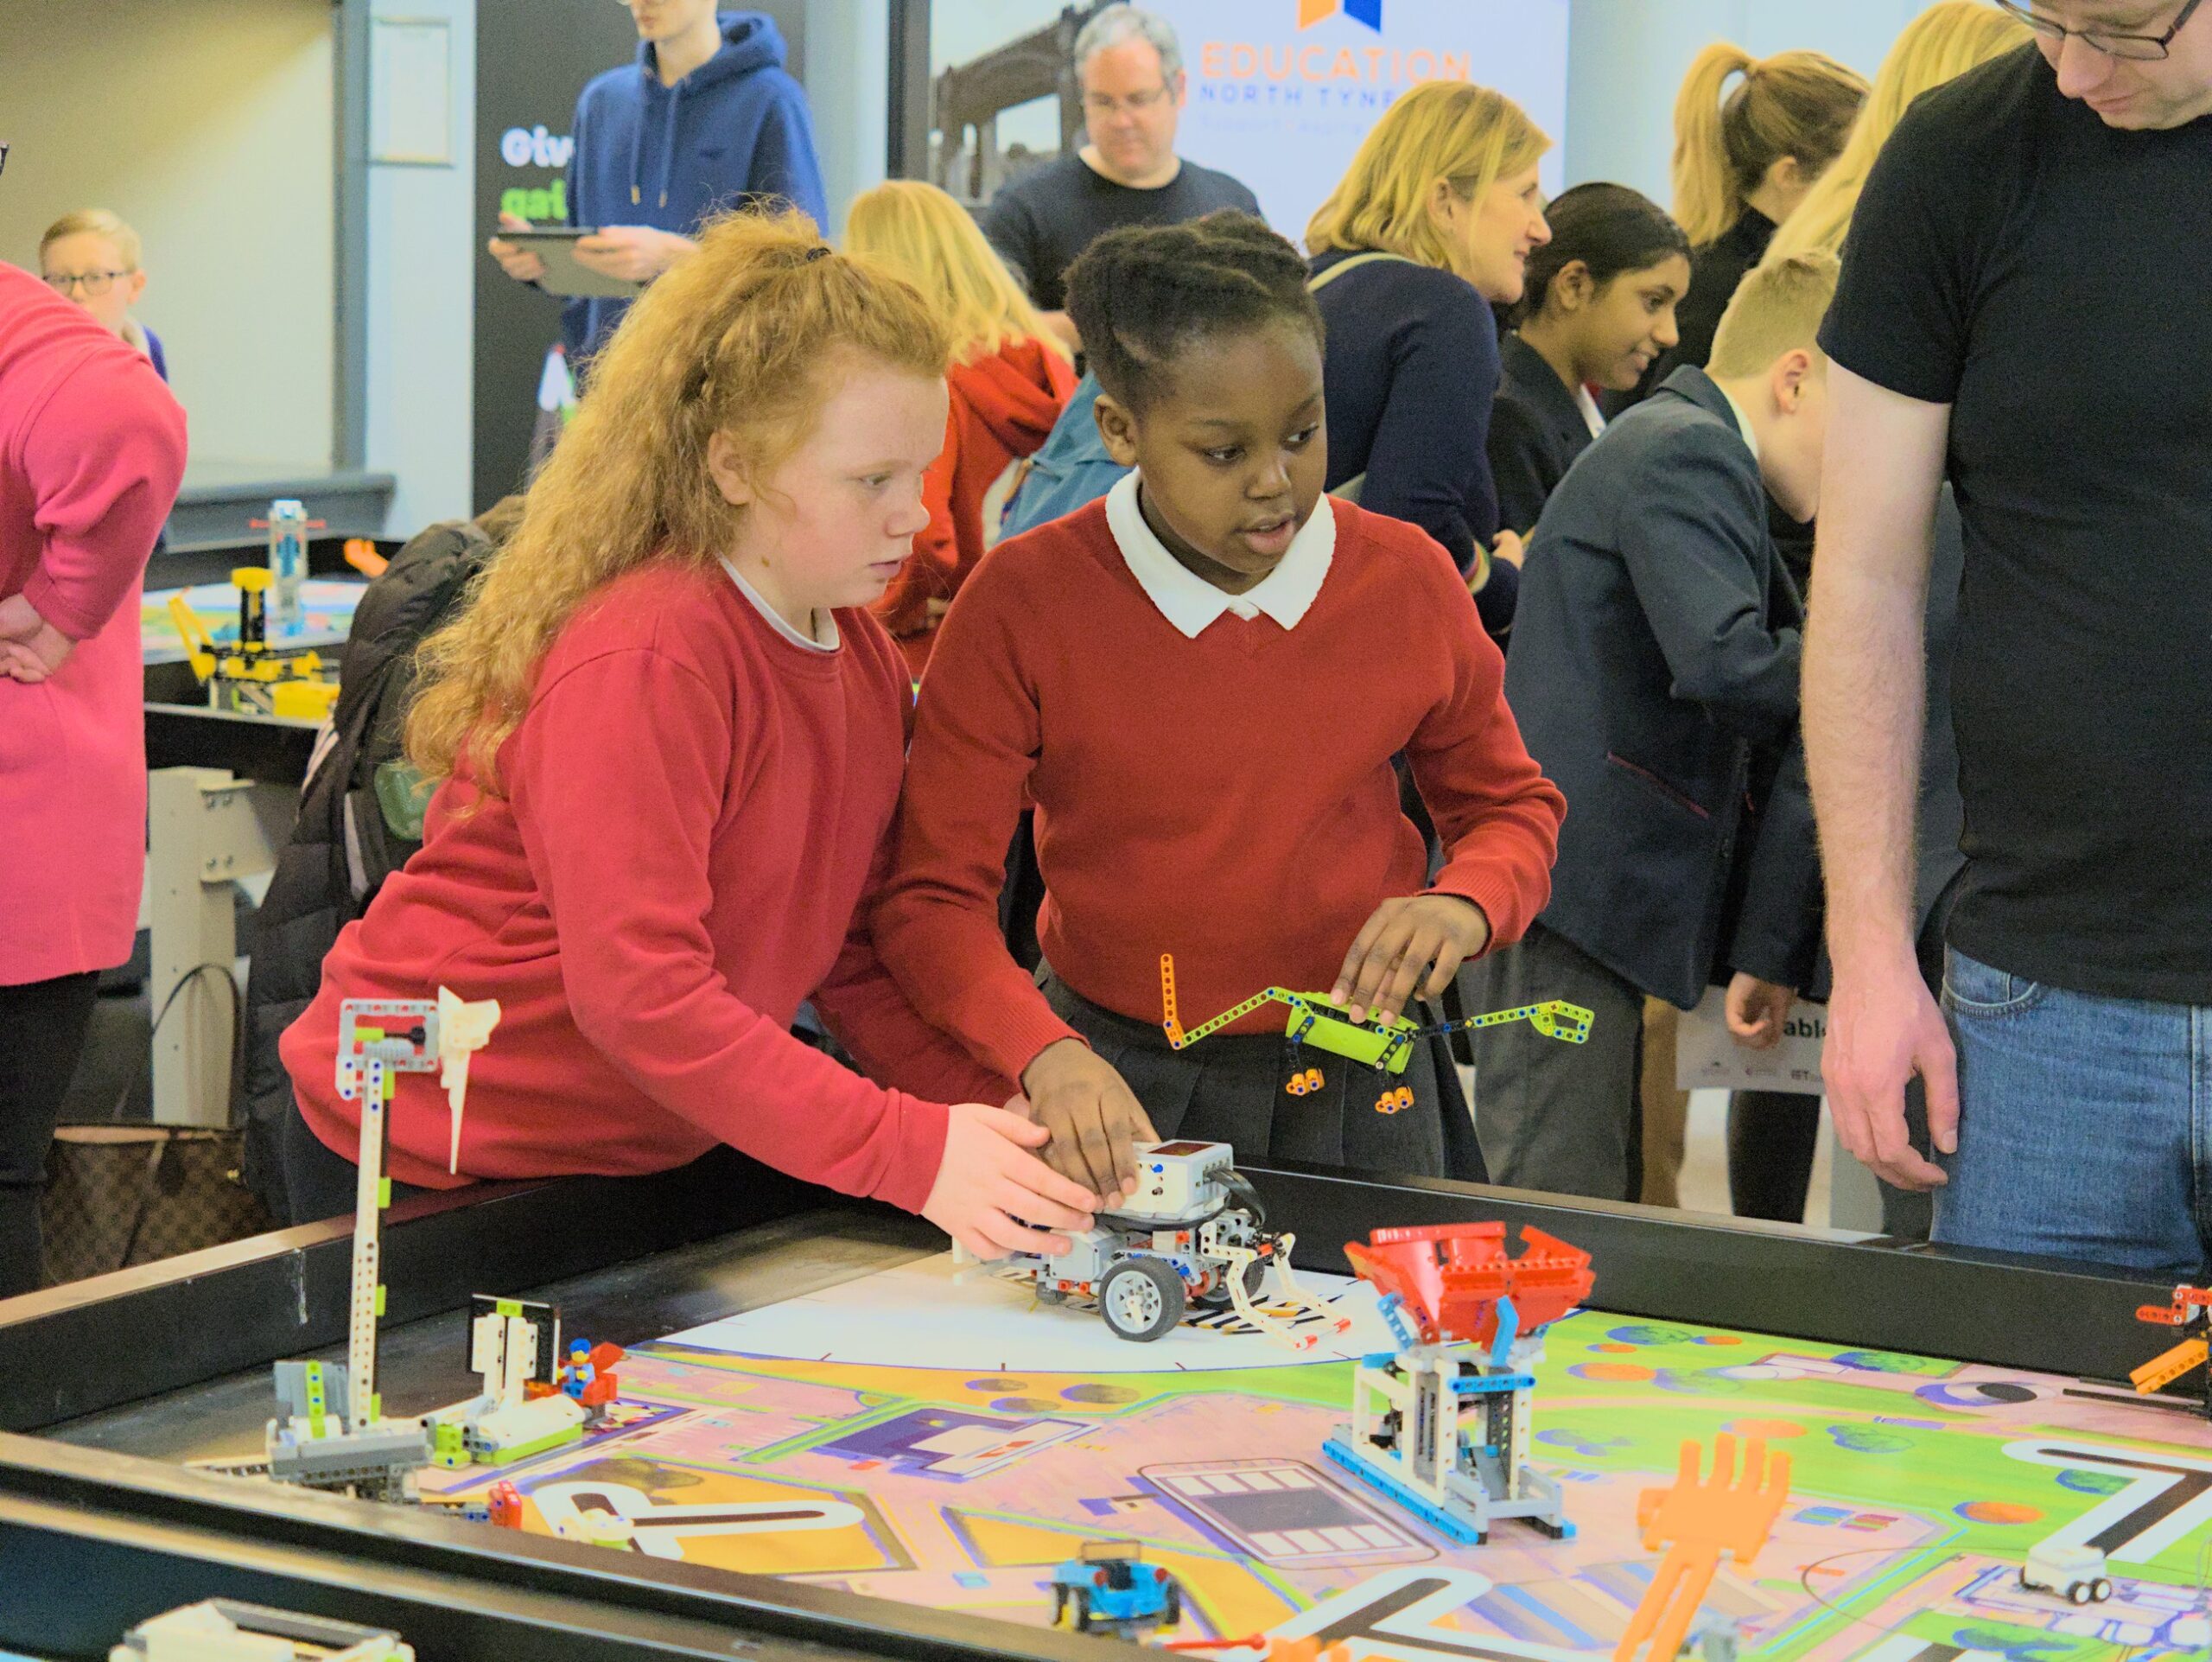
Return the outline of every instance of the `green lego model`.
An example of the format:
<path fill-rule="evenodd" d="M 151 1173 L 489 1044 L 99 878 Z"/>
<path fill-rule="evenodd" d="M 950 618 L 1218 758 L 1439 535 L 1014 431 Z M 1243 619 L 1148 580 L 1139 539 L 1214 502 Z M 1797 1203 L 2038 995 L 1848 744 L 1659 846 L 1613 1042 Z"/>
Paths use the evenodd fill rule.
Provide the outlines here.
<path fill-rule="evenodd" d="M 1457 1030 L 1478 1030 L 1526 1020 L 1543 1036 L 1577 1046 L 1587 1042 L 1593 1017 L 1590 1010 L 1558 999 L 1432 1025 L 1419 1025 L 1402 1016 L 1374 1017 L 1357 1022 L 1332 1003 L 1328 994 L 1268 987 L 1197 1027 L 1185 1030 L 1179 1022 L 1172 953 L 1161 958 L 1164 1028 L 1172 1048 L 1179 1051 L 1206 1038 L 1271 1002 L 1287 1006 L 1286 1035 L 1290 1052 L 1288 1094 L 1304 1095 L 1321 1089 L 1324 1082 L 1319 1068 L 1301 1067 L 1301 1049 L 1305 1045 L 1392 1075 L 1403 1075 L 1416 1041 Z M 1410 1086 L 1385 1090 L 1377 1111 L 1395 1112 L 1414 1105 Z"/>

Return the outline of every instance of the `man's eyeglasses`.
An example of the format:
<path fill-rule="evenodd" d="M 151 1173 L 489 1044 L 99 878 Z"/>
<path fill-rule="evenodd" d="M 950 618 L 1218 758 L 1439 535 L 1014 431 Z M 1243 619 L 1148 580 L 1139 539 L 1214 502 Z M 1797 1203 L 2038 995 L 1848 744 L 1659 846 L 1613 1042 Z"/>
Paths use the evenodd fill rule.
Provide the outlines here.
<path fill-rule="evenodd" d="M 2070 35 L 2092 49 L 2115 59 L 2141 61 L 2164 60 L 2169 57 L 2171 43 L 2202 3 L 2202 0 L 2188 0 L 2171 27 L 2160 35 L 2116 33 L 2100 29 L 2076 29 L 2067 27 L 2054 18 L 2037 13 L 2019 0 L 1995 0 L 1999 8 L 2046 37 L 2063 41 Z"/>
<path fill-rule="evenodd" d="M 1155 107 L 1169 95 L 1169 89 L 1164 84 L 1157 87 L 1132 93 L 1121 99 L 1107 94 L 1084 93 L 1083 105 L 1088 113 L 1109 118 L 1125 110 L 1140 114 Z"/>
<path fill-rule="evenodd" d="M 68 275 L 47 275 L 42 280 L 59 295 L 67 296 L 73 289 L 80 286 L 87 296 L 97 296 L 107 293 L 117 278 L 129 275 L 128 271 L 99 271 L 85 273 Z"/>

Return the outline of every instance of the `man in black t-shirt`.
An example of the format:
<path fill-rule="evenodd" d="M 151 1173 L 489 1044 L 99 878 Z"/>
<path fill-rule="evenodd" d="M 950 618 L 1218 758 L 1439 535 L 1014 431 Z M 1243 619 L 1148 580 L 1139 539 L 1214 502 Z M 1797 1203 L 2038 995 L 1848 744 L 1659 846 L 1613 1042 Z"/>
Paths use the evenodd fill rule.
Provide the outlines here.
<path fill-rule="evenodd" d="M 1089 143 L 1001 188 L 985 215 L 984 230 L 1008 262 L 1024 277 L 1033 302 L 1071 347 L 1079 343 L 1065 313 L 1064 273 L 1096 237 L 1122 226 L 1178 224 L 1225 207 L 1260 214 L 1253 193 L 1232 176 L 1179 159 L 1173 147 L 1186 86 L 1177 36 L 1166 21 L 1134 5 L 1116 4 L 1099 13 L 1079 34 L 1073 50 Z"/>
<path fill-rule="evenodd" d="M 1897 127 L 1859 201 L 1824 341 L 1834 364 L 1827 481 L 1806 651 L 1805 723 L 1827 873 L 1835 981 L 1826 1068 L 1840 1138 L 1891 1182 L 1937 1190 L 1936 1239 L 2095 1261 L 2169 1278 L 2197 1272 L 2212 1224 L 2212 4 L 2186 0 L 1999 0 L 2037 30 L 2037 41 L 1923 97 Z M 1910 908 L 1921 617 L 1931 512 L 1947 472 L 1964 520 L 1965 562 L 1952 700 L 1967 815 L 1942 1019 L 1915 966 Z M 1924 1077 L 1939 1166 L 1908 1147 L 1899 1095 L 1911 1073 Z"/>

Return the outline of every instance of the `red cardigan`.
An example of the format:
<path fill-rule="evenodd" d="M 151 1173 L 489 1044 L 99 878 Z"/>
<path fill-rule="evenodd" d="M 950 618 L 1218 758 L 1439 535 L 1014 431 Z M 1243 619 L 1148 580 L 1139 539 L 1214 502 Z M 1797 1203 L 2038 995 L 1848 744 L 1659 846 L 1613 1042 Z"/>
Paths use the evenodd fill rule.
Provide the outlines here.
<path fill-rule="evenodd" d="M 148 360 L 26 271 L 0 264 L 0 599 L 22 594 L 46 621 L 78 645 L 57 672 L 35 685 L 0 676 L 0 987 L 116 966 L 130 956 L 143 885 L 147 798 L 140 617 L 142 576 L 180 485 L 186 454 L 185 416 Z"/>
<path fill-rule="evenodd" d="M 334 1084 L 339 1002 L 348 997 L 433 997 L 442 983 L 466 999 L 499 998 L 503 1020 L 471 1067 L 461 1156 L 463 1179 L 647 1173 L 683 1164 L 723 1142 L 804 1179 L 918 1210 L 936 1177 L 950 1101 L 1005 1102 L 1012 1091 L 922 1022 L 877 962 L 866 930 L 867 895 L 887 865 L 911 700 L 905 667 L 887 636 L 863 612 L 839 611 L 840 649 L 813 653 L 776 631 L 723 574 L 658 564 L 620 578 L 566 627 L 546 659 L 523 722 L 499 752 L 506 798 L 482 799 L 464 777 L 448 781 L 433 799 L 425 846 L 338 939 L 316 998 L 281 1043 L 302 1114 L 322 1142 L 352 1158 L 359 1122 Z M 407 1183 L 448 1187 L 447 1102 L 434 1074 L 401 1075 L 390 1120 L 392 1175 Z M 907 1088 L 883 1089 L 791 1037 L 788 1023 L 809 998 L 869 1073 Z"/>
<path fill-rule="evenodd" d="M 999 352 L 953 366 L 948 376 L 950 405 L 944 447 L 925 476 L 924 493 L 931 519 L 896 578 L 872 609 L 899 641 L 917 678 L 928 660 L 938 621 L 929 614 L 929 600 L 950 601 L 983 556 L 983 498 L 1011 463 L 1042 448 L 1077 380 L 1069 359 L 1035 338 L 1011 341 Z"/>
<path fill-rule="evenodd" d="M 1392 756 L 1406 753 L 1447 858 L 1433 888 L 1481 905 L 1499 946 L 1517 939 L 1546 902 L 1563 800 L 1530 759 L 1501 693 L 1503 663 L 1448 556 L 1417 528 L 1325 498 L 1337 519 L 1337 546 L 1325 583 L 1296 627 L 1226 614 L 1189 640 L 1163 616 L 1125 564 L 1100 501 L 994 549 L 954 602 L 925 680 L 907 780 L 895 877 L 876 914 L 879 949 L 918 1009 L 996 1070 L 1015 1079 L 1044 1046 L 1071 1035 L 1003 947 L 995 914 L 1006 852 L 1027 791 L 1046 891 L 1039 938 L 1054 970 L 1083 997 L 1133 1020 L 1161 1020 L 1160 956 L 1174 955 L 1182 1018 L 1193 1026 L 1269 984 L 1328 989 L 1359 928 L 1382 899 L 1423 891 L 1422 839 L 1401 811 Z M 1261 1012 L 1235 1029 L 1253 1032 L 1282 1018 Z"/>

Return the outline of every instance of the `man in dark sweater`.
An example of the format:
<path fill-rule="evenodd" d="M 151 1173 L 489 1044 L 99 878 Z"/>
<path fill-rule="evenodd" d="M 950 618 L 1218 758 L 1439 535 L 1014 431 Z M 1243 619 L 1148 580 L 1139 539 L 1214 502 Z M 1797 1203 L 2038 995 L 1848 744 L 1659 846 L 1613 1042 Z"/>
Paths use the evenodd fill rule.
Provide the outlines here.
<path fill-rule="evenodd" d="M 1968 73 L 1915 104 L 1889 141 L 1859 203 L 1847 249 L 1846 279 L 1822 334 L 1836 370 L 1834 503 L 1821 535 L 1804 699 L 1829 889 L 1836 986 L 1824 1065 L 1839 1140 L 1890 1181 L 1936 1192 L 1937 1241 L 2092 1261 L 2168 1281 L 2196 1275 L 2212 1249 L 2205 1085 L 2212 1054 L 2212 681 L 2204 674 L 2212 575 L 2212 329 L 2206 327 L 2202 228 L 2212 218 L 2212 10 L 2194 0 L 2042 0 L 2012 9 L 2037 31 L 2037 43 Z M 1948 475 L 1964 524 L 1963 589 L 1951 702 L 1965 798 L 1963 853 L 1940 1012 L 1916 965 L 1910 905 L 1920 618 L 1931 517 Z M 1925 1079 L 1936 1161 L 1908 1147 L 1901 1095 L 1912 1075 Z"/>
<path fill-rule="evenodd" d="M 1261 215 L 1255 194 L 1235 177 L 1179 158 L 1173 145 L 1187 86 L 1177 36 L 1166 21 L 1134 5 L 1115 4 L 1096 15 L 1077 36 L 1073 54 L 1083 100 L 1087 143 L 1014 181 L 998 193 L 983 220 L 986 233 L 1022 277 L 1046 322 L 1072 346 L 1080 345 L 1065 311 L 1065 271 L 1097 235 L 1123 226 L 1176 224 L 1226 207 Z"/>

